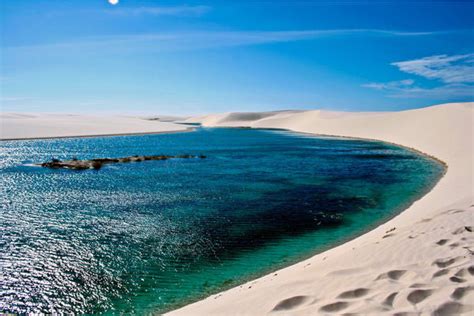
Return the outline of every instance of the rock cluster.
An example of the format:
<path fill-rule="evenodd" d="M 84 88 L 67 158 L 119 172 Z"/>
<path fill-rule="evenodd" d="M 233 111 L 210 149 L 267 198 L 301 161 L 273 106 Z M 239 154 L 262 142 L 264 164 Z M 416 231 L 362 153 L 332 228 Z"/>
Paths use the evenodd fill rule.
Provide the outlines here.
<path fill-rule="evenodd" d="M 48 168 L 57 169 L 68 169 L 79 170 L 94 169 L 99 170 L 104 164 L 121 163 L 138 162 L 154 160 L 181 159 L 187 159 L 196 158 L 203 159 L 207 157 L 203 155 L 192 155 L 186 154 L 184 155 L 163 155 L 141 156 L 136 155 L 134 156 L 119 158 L 103 158 L 87 160 L 79 160 L 76 158 L 69 160 L 62 161 L 57 159 L 53 159 L 50 161 L 39 164 L 40 166 Z"/>

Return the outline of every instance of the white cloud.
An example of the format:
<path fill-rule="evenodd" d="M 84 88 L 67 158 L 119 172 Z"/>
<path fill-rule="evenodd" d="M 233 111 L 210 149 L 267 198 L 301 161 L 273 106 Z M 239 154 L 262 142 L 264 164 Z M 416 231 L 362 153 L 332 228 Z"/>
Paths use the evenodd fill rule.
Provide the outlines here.
<path fill-rule="evenodd" d="M 364 84 L 361 86 L 374 89 L 378 90 L 397 89 L 409 86 L 414 84 L 414 80 L 410 79 L 406 79 L 404 80 L 387 82 L 385 83 L 372 83 Z"/>
<path fill-rule="evenodd" d="M 472 85 L 464 84 L 448 84 L 442 86 L 431 88 L 427 88 L 415 87 L 390 91 L 389 96 L 397 98 L 428 98 L 447 99 L 455 97 L 465 97 L 474 98 L 474 88 Z"/>
<path fill-rule="evenodd" d="M 429 79 L 435 79 L 444 83 L 435 87 L 425 88 L 414 85 L 415 81 L 411 79 L 381 83 L 370 83 L 361 85 L 364 87 L 387 92 L 389 97 L 406 98 L 429 98 L 448 99 L 454 97 L 474 97 L 474 67 L 474 54 L 467 54 L 463 55 L 436 55 L 414 60 L 390 63 L 392 65 L 398 67 L 400 71 L 407 73 L 414 74 Z"/>
<path fill-rule="evenodd" d="M 451 56 L 445 55 L 437 55 L 409 61 L 395 62 L 391 64 L 398 67 L 400 71 L 421 76 L 430 79 L 438 79 L 445 83 L 470 83 L 474 82 L 474 54 L 466 54 L 464 55 L 455 55 Z"/>
<path fill-rule="evenodd" d="M 180 6 L 159 6 L 147 7 L 125 8 L 111 9 L 106 11 L 107 13 L 116 15 L 127 16 L 139 16 L 143 15 L 162 16 L 201 16 L 205 14 L 211 10 L 211 7 L 202 5 L 193 6 L 185 5 Z"/>
<path fill-rule="evenodd" d="M 427 98 L 448 99 L 454 97 L 474 97 L 474 86 L 467 84 L 458 84 L 460 83 L 442 85 L 437 87 L 429 88 L 425 88 L 411 84 L 407 85 L 399 84 L 401 82 L 397 81 L 396 82 L 380 83 L 372 83 L 361 85 L 364 87 L 386 92 L 388 97 L 399 98 Z"/>

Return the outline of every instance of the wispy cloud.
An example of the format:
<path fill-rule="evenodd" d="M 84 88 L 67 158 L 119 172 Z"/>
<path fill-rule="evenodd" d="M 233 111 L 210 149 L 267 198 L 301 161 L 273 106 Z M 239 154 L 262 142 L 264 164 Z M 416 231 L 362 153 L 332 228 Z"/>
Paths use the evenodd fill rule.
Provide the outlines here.
<path fill-rule="evenodd" d="M 201 5 L 194 6 L 184 5 L 179 6 L 151 6 L 147 7 L 125 8 L 124 7 L 109 9 L 104 12 L 115 15 L 126 16 L 140 16 L 144 15 L 159 16 L 183 16 L 198 17 L 203 15 L 210 11 L 212 7 Z"/>
<path fill-rule="evenodd" d="M 14 96 L 8 97 L 8 96 L 6 97 L 2 97 L 1 96 L 0 101 L 5 102 L 16 102 L 28 100 L 34 99 L 30 97 L 20 97 Z"/>
<path fill-rule="evenodd" d="M 391 64 L 398 67 L 400 71 L 425 77 L 428 79 L 438 79 L 446 83 L 461 83 L 474 82 L 474 54 L 466 54 L 464 55 L 455 55 L 451 56 L 445 55 L 437 55 L 414 60 L 395 62 Z"/>
<path fill-rule="evenodd" d="M 372 83 L 364 84 L 361 86 L 378 90 L 397 89 L 404 88 L 410 86 L 414 84 L 414 80 L 410 79 L 406 79 L 404 80 L 387 82 L 385 83 Z"/>
<path fill-rule="evenodd" d="M 462 84 L 448 84 L 432 88 L 412 87 L 408 88 L 396 89 L 389 91 L 389 96 L 395 98 L 435 98 L 443 100 L 455 97 L 467 97 L 474 98 L 474 88 L 472 85 Z"/>
<path fill-rule="evenodd" d="M 404 32 L 387 30 L 365 29 L 336 29 L 332 30 L 261 31 L 203 31 L 159 33 L 124 35 L 98 36 L 79 39 L 75 41 L 34 45 L 9 47 L 8 50 L 16 52 L 36 52 L 49 49 L 56 53 L 63 53 L 63 49 L 79 50 L 83 53 L 90 53 L 99 54 L 107 52 L 107 54 L 114 53 L 145 51 L 183 50 L 252 45 L 309 40 L 315 40 L 320 38 L 354 36 L 373 36 L 390 37 L 413 36 L 426 36 L 434 34 L 429 32 Z"/>
<path fill-rule="evenodd" d="M 474 54 L 465 54 L 463 55 L 436 55 L 413 60 L 391 63 L 391 65 L 398 67 L 399 70 L 406 73 L 417 75 L 426 79 L 436 80 L 441 82 L 442 84 L 435 87 L 425 88 L 415 85 L 415 81 L 411 79 L 381 83 L 370 83 L 361 85 L 364 87 L 387 92 L 389 97 L 412 98 L 436 98 L 445 99 L 453 97 L 474 97 L 474 62 Z"/>

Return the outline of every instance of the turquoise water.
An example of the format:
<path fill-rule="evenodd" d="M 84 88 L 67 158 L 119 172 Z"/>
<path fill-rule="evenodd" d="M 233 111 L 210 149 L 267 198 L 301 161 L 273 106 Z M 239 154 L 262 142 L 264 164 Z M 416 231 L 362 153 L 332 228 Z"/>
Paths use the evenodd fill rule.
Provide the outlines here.
<path fill-rule="evenodd" d="M 0 197 L 2 207 L 0 221 L 0 312 L 102 313 L 143 314 L 168 310 L 299 260 L 355 236 L 391 217 L 428 190 L 443 174 L 443 165 L 409 150 L 380 142 L 314 137 L 283 131 L 199 128 L 196 132 L 173 134 L 2 142 L 0 157 Z M 108 165 L 97 171 L 50 170 L 30 165 L 55 158 L 64 159 L 76 156 L 80 159 L 162 154 L 186 154 L 205 154 L 208 159 L 187 159 Z"/>

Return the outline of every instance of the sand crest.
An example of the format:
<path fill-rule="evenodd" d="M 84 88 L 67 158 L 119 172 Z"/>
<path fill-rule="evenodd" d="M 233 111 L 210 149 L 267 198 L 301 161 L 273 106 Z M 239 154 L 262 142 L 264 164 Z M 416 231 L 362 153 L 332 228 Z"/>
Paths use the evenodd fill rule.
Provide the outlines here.
<path fill-rule="evenodd" d="M 0 140 L 44 138 L 65 137 L 82 137 L 104 135 L 144 134 L 181 131 L 185 131 L 187 127 L 182 125 L 154 120 L 147 120 L 135 117 L 121 116 L 100 116 L 77 114 L 54 114 L 12 113 L 0 113 Z"/>

